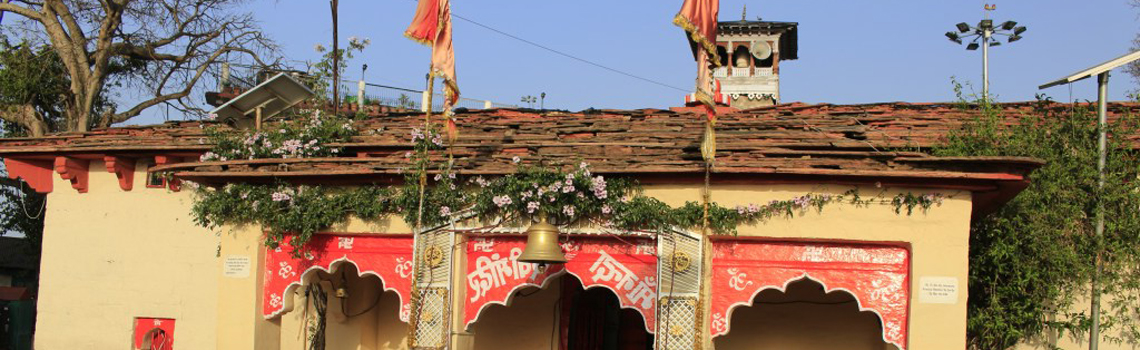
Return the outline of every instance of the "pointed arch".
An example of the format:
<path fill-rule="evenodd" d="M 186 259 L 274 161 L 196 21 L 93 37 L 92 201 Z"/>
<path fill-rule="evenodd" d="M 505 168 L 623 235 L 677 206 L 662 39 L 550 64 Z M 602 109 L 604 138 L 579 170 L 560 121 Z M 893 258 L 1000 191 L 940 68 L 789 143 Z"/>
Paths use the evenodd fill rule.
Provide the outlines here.
<path fill-rule="evenodd" d="M 711 320 L 710 332 L 714 338 L 729 333 L 732 312 L 740 306 L 752 306 L 757 295 L 764 290 L 773 289 L 786 292 L 788 284 L 800 280 L 811 280 L 824 287 L 825 292 L 842 291 L 852 295 L 858 303 L 859 310 L 876 313 L 882 324 L 882 337 L 884 341 L 905 350 L 909 307 L 909 251 L 902 247 L 828 243 L 802 243 L 737 240 L 718 240 L 713 242 Z"/>
<path fill-rule="evenodd" d="M 657 277 L 657 259 L 654 255 L 656 248 L 652 239 L 644 238 L 625 239 L 626 242 L 609 237 L 595 236 L 571 236 L 562 245 L 568 261 L 566 264 L 551 266 L 540 272 L 533 264 L 517 262 L 527 238 L 519 236 L 497 236 L 474 239 L 468 242 L 467 267 L 467 297 L 465 309 L 465 327 L 470 328 L 490 305 L 501 305 L 508 306 L 516 291 L 528 287 L 546 288 L 551 280 L 563 275 L 573 276 L 582 284 L 583 289 L 602 288 L 610 290 L 618 298 L 621 308 L 635 310 L 642 316 L 647 333 L 653 334 L 656 321 Z"/>
<path fill-rule="evenodd" d="M 364 235 L 322 234 L 313 237 L 305 247 L 309 251 L 302 257 L 293 256 L 293 248 L 286 244 L 276 249 L 270 249 L 266 252 L 263 291 L 263 317 L 269 320 L 293 309 L 293 298 L 287 296 L 318 272 L 331 273 L 342 269 L 344 264 L 351 264 L 356 267 L 358 277 L 375 276 L 381 280 L 384 290 L 395 292 L 400 300 L 400 320 L 408 323 L 410 312 L 410 299 L 413 239 L 411 235 Z"/>

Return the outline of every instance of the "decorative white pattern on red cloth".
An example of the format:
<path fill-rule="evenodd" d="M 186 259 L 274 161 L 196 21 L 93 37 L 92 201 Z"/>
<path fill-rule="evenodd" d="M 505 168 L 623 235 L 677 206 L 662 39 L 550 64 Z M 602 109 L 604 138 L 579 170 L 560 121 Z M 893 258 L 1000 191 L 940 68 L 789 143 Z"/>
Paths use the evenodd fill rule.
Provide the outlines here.
<path fill-rule="evenodd" d="M 379 277 L 385 290 L 394 291 L 399 295 L 401 308 L 399 318 L 406 323 L 410 315 L 410 298 L 413 245 L 413 237 L 409 235 L 344 235 L 322 234 L 313 236 L 306 246 L 307 251 L 302 258 L 294 257 L 292 248 L 285 239 L 280 248 L 268 250 L 265 257 L 263 312 L 264 317 L 272 318 L 281 314 L 292 299 L 287 293 L 291 287 L 300 286 L 305 273 L 315 270 L 331 271 L 333 264 L 351 263 L 355 265 L 360 276 L 371 275 Z"/>
<path fill-rule="evenodd" d="M 657 295 L 657 260 L 654 240 L 644 238 L 628 238 L 621 240 L 612 237 L 590 236 L 570 236 L 561 244 L 568 263 L 548 266 L 545 271 L 538 271 L 535 264 L 518 262 L 517 258 L 522 252 L 526 244 L 526 238 L 519 236 L 474 237 L 467 244 L 467 261 L 465 315 L 465 325 L 470 327 L 486 307 L 492 304 L 506 305 L 514 291 L 526 286 L 544 286 L 551 277 L 568 273 L 579 279 L 585 288 L 600 286 L 612 290 L 617 296 L 621 307 L 633 309 L 642 315 L 648 332 L 654 333 Z"/>
<path fill-rule="evenodd" d="M 711 319 L 710 331 L 713 337 L 728 334 L 733 309 L 740 306 L 751 306 L 759 292 L 766 289 L 786 290 L 787 284 L 802 279 L 810 279 L 823 285 L 826 291 L 842 290 L 855 296 L 861 310 L 875 312 L 883 323 L 883 340 L 902 349 L 906 348 L 909 293 L 909 251 L 900 247 L 814 243 L 781 243 L 739 240 L 713 241 Z"/>

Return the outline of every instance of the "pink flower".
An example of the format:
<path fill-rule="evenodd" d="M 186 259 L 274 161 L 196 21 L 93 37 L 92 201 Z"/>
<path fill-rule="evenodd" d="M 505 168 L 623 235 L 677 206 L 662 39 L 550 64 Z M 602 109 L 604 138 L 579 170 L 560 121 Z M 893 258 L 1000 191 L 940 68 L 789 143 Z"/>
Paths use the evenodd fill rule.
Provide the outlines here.
<path fill-rule="evenodd" d="M 563 213 L 568 216 L 574 216 L 575 211 L 573 206 L 567 205 L 566 204 L 563 208 Z"/>
<path fill-rule="evenodd" d="M 520 162 L 521 162 L 521 158 L 518 156 L 514 156 L 512 159 L 512 163 L 517 164 Z"/>
<path fill-rule="evenodd" d="M 527 211 L 528 213 L 532 213 L 539 208 L 539 203 L 534 201 L 530 202 L 528 202 L 527 207 Z"/>
<path fill-rule="evenodd" d="M 499 207 L 504 207 L 504 206 L 512 204 L 512 199 L 507 195 L 501 195 L 493 198 L 493 202 Z"/>
<path fill-rule="evenodd" d="M 756 213 L 760 211 L 760 207 L 756 204 L 754 203 L 750 203 L 747 208 L 747 211 L 750 213 Z"/>
<path fill-rule="evenodd" d="M 479 176 L 474 179 L 475 183 L 479 185 L 481 187 L 486 187 L 490 185 L 490 182 L 482 177 L 483 176 Z"/>
<path fill-rule="evenodd" d="M 601 209 L 601 212 L 604 214 L 609 214 L 612 212 L 612 208 L 608 205 L 603 205 Z"/>
<path fill-rule="evenodd" d="M 447 206 L 442 206 L 441 208 L 440 206 L 439 212 L 441 216 L 449 216 L 451 213 L 451 209 Z"/>
<path fill-rule="evenodd" d="M 288 194 L 283 192 L 274 192 L 271 196 L 272 200 L 276 202 L 286 201 L 290 201 L 292 197 Z"/>
<path fill-rule="evenodd" d="M 606 184 L 605 180 L 601 175 L 591 179 L 591 189 L 596 197 L 599 199 L 603 199 L 607 198 L 608 194 L 606 191 Z"/>

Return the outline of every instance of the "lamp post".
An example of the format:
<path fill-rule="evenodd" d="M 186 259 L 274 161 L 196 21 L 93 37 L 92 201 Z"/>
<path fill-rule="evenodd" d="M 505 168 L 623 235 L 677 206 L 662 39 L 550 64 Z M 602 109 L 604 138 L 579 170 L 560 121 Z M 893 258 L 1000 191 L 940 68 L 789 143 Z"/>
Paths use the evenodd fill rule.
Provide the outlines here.
<path fill-rule="evenodd" d="M 1041 85 L 1038 89 L 1043 89 L 1058 85 L 1070 83 L 1094 76 L 1097 76 L 1098 88 L 1097 111 L 1098 119 L 1097 123 L 1098 127 L 1098 190 L 1102 191 L 1105 184 L 1105 172 L 1107 153 L 1107 89 L 1109 74 L 1111 70 L 1140 60 L 1140 51 L 1136 51 L 1066 77 Z M 1091 292 L 1090 317 L 1092 321 L 1089 336 L 1089 350 L 1097 350 L 1099 346 L 1100 334 L 1100 305 L 1101 299 L 1099 281 L 1100 276 L 1103 271 L 1101 253 L 1098 249 L 1094 258 L 1094 273 L 1091 279 Z M 1105 228 L 1104 199 L 1098 199 L 1096 211 L 1094 232 L 1098 241 L 1102 239 Z"/>
<path fill-rule="evenodd" d="M 988 74 L 988 51 L 989 47 L 1001 46 L 1001 42 L 994 39 L 995 35 L 1008 37 L 1007 43 L 1012 43 L 1021 39 L 1021 34 L 1028 29 L 1024 26 L 1018 26 L 1016 21 L 1006 21 L 995 27 L 993 20 L 989 18 L 988 12 L 996 9 L 996 5 L 989 4 L 985 5 L 986 15 L 975 27 L 963 22 L 956 25 L 957 31 L 946 32 L 945 35 L 949 40 L 959 44 L 963 44 L 963 39 L 971 39 L 966 49 L 972 51 L 982 47 L 983 57 L 982 64 L 983 84 L 982 95 L 984 99 L 989 100 L 988 89 L 989 85 Z"/>

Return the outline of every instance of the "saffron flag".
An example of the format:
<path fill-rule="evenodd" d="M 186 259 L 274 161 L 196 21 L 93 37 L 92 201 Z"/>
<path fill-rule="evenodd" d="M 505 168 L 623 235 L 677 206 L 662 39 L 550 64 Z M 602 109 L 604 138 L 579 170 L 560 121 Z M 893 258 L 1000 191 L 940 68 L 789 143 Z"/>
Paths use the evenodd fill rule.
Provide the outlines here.
<path fill-rule="evenodd" d="M 715 134 L 713 129 L 716 119 L 712 73 L 712 68 L 721 64 L 716 47 L 716 39 L 718 22 L 719 0 L 685 0 L 680 11 L 673 19 L 674 24 L 684 29 L 698 65 L 695 94 L 697 99 L 706 109 L 706 124 L 701 149 L 703 158 L 710 163 L 714 160 L 716 147 Z"/>
<path fill-rule="evenodd" d="M 416 13 L 404 35 L 412 40 L 432 47 L 431 75 L 443 78 L 445 95 L 444 108 L 447 119 L 447 129 L 449 140 L 454 142 L 458 134 L 451 110 L 459 98 L 459 91 L 456 81 L 454 52 L 452 42 L 451 16 L 449 0 L 419 0 Z"/>

